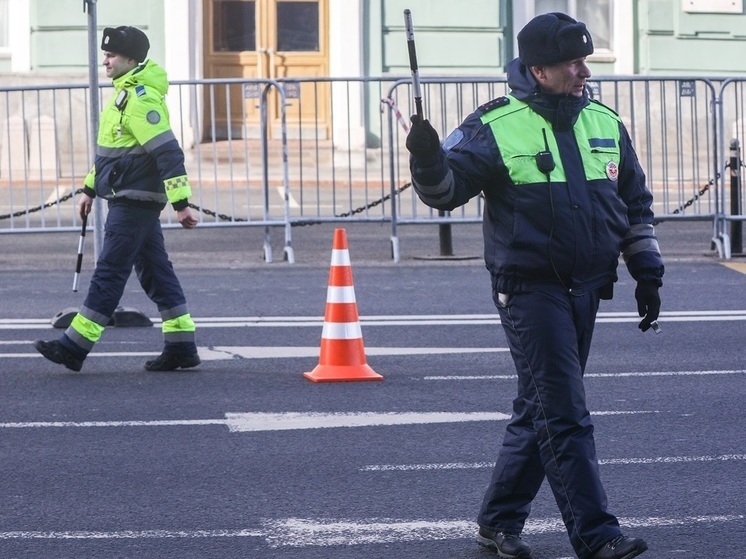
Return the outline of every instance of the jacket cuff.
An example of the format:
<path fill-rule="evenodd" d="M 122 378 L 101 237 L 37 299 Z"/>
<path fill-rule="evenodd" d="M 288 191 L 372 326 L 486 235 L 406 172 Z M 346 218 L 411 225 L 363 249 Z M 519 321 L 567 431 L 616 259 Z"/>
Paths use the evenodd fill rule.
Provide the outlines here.
<path fill-rule="evenodd" d="M 82 190 L 83 190 L 83 193 L 92 198 L 96 198 L 96 194 L 95 190 L 87 186 L 84 186 Z"/>
<path fill-rule="evenodd" d="M 189 205 L 188 199 L 183 199 L 185 200 L 180 200 L 172 203 L 172 206 L 175 211 L 180 211 L 188 207 Z"/>

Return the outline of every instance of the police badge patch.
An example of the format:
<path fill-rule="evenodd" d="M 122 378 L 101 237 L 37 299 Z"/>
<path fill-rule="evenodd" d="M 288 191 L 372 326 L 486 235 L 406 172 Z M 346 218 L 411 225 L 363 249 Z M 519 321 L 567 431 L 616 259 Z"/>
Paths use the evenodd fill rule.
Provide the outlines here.
<path fill-rule="evenodd" d="M 606 165 L 606 174 L 609 180 L 616 182 L 618 179 L 619 170 L 617 164 L 613 161 L 609 161 Z"/>
<path fill-rule="evenodd" d="M 463 140 L 464 136 L 463 132 L 457 128 L 446 138 L 442 145 L 442 148 L 447 151 L 454 147 Z"/>
<path fill-rule="evenodd" d="M 161 118 L 159 113 L 155 110 L 152 110 L 147 113 L 146 118 L 149 123 L 154 125 L 159 123 Z"/>

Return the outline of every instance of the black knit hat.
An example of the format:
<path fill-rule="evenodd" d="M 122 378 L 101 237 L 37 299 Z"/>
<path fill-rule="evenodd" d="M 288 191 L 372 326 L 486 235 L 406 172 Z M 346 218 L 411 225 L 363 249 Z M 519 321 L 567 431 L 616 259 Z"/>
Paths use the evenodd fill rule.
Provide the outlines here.
<path fill-rule="evenodd" d="M 108 27 L 104 29 L 102 39 L 101 48 L 102 50 L 119 54 L 135 59 L 138 62 L 143 62 L 147 56 L 150 45 L 148 38 L 141 30 L 131 26 L 121 26 L 114 28 Z"/>
<path fill-rule="evenodd" d="M 551 65 L 561 62 L 585 57 L 593 53 L 594 49 L 591 36 L 583 22 L 579 22 L 564 13 L 554 12 L 536 16 L 523 27 L 517 36 L 520 61 L 527 67 L 539 65 Z"/>

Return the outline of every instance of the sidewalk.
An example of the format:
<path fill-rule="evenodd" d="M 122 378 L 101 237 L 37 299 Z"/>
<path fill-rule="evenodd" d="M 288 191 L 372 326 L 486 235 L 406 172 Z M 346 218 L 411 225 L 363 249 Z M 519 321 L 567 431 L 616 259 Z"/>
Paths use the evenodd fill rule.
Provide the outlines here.
<path fill-rule="evenodd" d="M 346 228 L 351 261 L 354 265 L 394 266 L 415 265 L 484 266 L 482 232 L 480 223 L 451 225 L 453 257 L 442 257 L 439 241 L 439 230 L 436 224 L 397 226 L 400 260 L 398 264 L 392 260 L 391 223 L 327 223 L 293 227 L 291 231 L 295 266 L 329 266 L 334 228 Z M 283 257 L 285 230 L 281 227 L 270 228 L 273 262 L 265 263 L 263 252 L 265 228 L 256 226 L 234 227 L 198 226 L 196 230 L 168 229 L 164 231 L 167 249 L 177 269 L 244 269 L 291 266 Z M 0 256 L 0 265 L 4 270 L 51 271 L 69 270 L 72 278 L 76 261 L 79 233 L 23 233 L 0 236 L 5 247 Z M 656 230 L 665 261 L 680 261 L 717 260 L 717 252 L 711 248 L 712 225 L 708 222 L 670 221 L 657 225 Z M 84 271 L 93 269 L 93 235 L 89 230 L 83 264 Z"/>

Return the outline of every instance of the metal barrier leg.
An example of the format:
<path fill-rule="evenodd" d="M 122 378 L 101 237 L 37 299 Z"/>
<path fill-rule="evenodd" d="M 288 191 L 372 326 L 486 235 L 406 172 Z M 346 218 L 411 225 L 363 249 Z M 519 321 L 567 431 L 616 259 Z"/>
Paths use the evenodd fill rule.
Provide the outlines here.
<path fill-rule="evenodd" d="M 726 260 L 730 260 L 731 255 L 730 244 L 730 235 L 727 233 L 723 233 L 721 237 L 722 241 L 723 249 L 722 247 L 723 258 Z"/>
<path fill-rule="evenodd" d="M 730 161 L 729 165 L 730 171 L 730 204 L 731 216 L 737 216 L 741 215 L 741 210 L 740 171 L 741 167 L 740 148 L 738 139 L 732 139 L 730 145 Z M 737 220 L 730 221 L 730 241 L 731 253 L 741 254 L 743 252 L 742 229 L 742 222 Z"/>
<path fill-rule="evenodd" d="M 291 230 L 291 226 L 288 222 L 285 227 L 285 238 L 284 255 L 284 259 L 290 264 L 295 264 L 294 250 L 292 246 Z"/>
<path fill-rule="evenodd" d="M 395 236 L 393 236 L 389 239 L 391 240 L 392 256 L 394 262 L 399 264 L 400 260 L 399 238 Z"/>
<path fill-rule="evenodd" d="M 265 227 L 265 231 L 263 247 L 264 259 L 266 263 L 272 263 L 272 256 L 271 239 L 268 227 Z"/>

